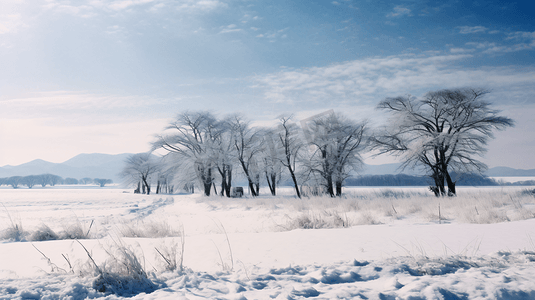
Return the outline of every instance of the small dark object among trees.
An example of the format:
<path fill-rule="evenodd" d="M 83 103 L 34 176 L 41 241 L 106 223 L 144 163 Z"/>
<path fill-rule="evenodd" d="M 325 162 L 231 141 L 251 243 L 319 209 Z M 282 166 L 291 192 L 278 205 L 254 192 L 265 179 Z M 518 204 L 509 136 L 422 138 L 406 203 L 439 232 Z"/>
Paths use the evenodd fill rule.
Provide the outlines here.
<path fill-rule="evenodd" d="M 231 197 L 235 198 L 239 198 L 243 196 L 244 192 L 243 187 L 233 187 L 232 190 Z"/>

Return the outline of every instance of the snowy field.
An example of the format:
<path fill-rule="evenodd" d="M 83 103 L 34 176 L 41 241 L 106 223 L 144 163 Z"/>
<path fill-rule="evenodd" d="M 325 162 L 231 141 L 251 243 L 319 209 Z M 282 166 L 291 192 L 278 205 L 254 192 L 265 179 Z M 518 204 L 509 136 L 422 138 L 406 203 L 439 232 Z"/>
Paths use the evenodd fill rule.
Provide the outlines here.
<path fill-rule="evenodd" d="M 216 196 L 188 195 L 140 195 L 119 188 L 51 189 L 0 189 L 0 299 L 75 299 L 96 298 L 119 299 L 128 297 L 134 299 L 500 299 L 535 299 L 535 196 L 525 191 L 534 187 L 513 187 L 460 188 L 456 198 L 436 198 L 424 188 L 348 188 L 343 199 L 323 197 L 296 199 L 290 189 L 281 190 L 278 197 L 267 196 L 267 190 L 258 198 L 227 199 Z"/>

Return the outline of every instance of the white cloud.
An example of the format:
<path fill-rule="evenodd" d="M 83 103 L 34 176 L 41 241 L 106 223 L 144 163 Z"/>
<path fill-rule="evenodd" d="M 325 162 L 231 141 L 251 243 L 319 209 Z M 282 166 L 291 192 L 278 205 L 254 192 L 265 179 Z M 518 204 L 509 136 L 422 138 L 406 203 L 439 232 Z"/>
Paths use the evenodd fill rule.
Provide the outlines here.
<path fill-rule="evenodd" d="M 222 7 L 227 7 L 226 3 L 219 0 L 180 0 L 176 1 L 160 0 L 117 0 L 113 1 L 95 0 L 76 1 L 74 5 L 70 0 L 50 0 L 42 7 L 59 12 L 84 17 L 97 16 L 97 11 L 104 12 L 113 13 L 130 10 L 140 7 L 154 13 L 165 7 L 174 7 L 177 11 L 185 13 L 206 12 Z"/>
<path fill-rule="evenodd" d="M 466 26 L 459 26 L 461 27 L 456 27 L 458 28 L 460 33 L 463 34 L 471 34 L 475 33 L 484 32 L 488 29 L 487 28 L 483 26 L 472 26 L 474 27 Z"/>
<path fill-rule="evenodd" d="M 78 122 L 93 122 L 97 118 L 101 118 L 106 122 L 114 122 L 114 119 L 108 119 L 109 116 L 113 116 L 126 119 L 130 118 L 129 114 L 134 110 L 143 111 L 143 107 L 156 107 L 155 104 L 161 102 L 159 99 L 147 99 L 143 97 L 135 97 L 81 93 L 58 91 L 53 92 L 45 92 L 25 97 L 3 100 L 0 101 L 2 108 L 0 112 L 0 118 L 10 119 L 31 118 L 55 118 L 75 123 Z"/>
<path fill-rule="evenodd" d="M 512 45 L 506 45 L 489 47 L 484 53 L 505 53 L 521 51 L 526 50 L 531 50 L 535 49 L 535 32 L 516 32 L 508 34 L 507 40 L 523 41 Z"/>
<path fill-rule="evenodd" d="M 463 86 L 503 87 L 514 86 L 531 86 L 535 80 L 535 70 L 531 69 L 527 70 L 517 69 L 513 67 L 470 69 L 461 69 L 456 66 L 457 62 L 472 58 L 467 54 L 450 55 L 435 55 L 422 57 L 410 56 L 395 56 L 357 60 L 328 66 L 279 72 L 256 77 L 254 87 L 263 91 L 266 100 L 278 103 L 305 103 L 330 101 L 335 98 L 337 102 L 360 101 L 376 102 L 381 97 L 410 93 L 416 94 L 430 89 L 449 88 Z"/>
<path fill-rule="evenodd" d="M 176 7 L 180 11 L 187 11 L 191 12 L 198 11 L 204 12 L 214 10 L 218 8 L 228 7 L 227 6 L 227 4 L 221 1 L 217 0 L 187 0 L 183 1 L 179 1 L 182 2 Z"/>
<path fill-rule="evenodd" d="M 388 13 L 386 16 L 389 17 L 394 17 L 409 16 L 411 12 L 412 11 L 408 8 L 399 5 L 395 7 L 394 6 L 393 12 Z"/>
<path fill-rule="evenodd" d="M 519 31 L 517 32 L 509 33 L 507 39 L 526 40 L 535 40 L 535 32 L 529 32 Z"/>
<path fill-rule="evenodd" d="M 464 53 L 468 53 L 473 52 L 476 50 L 474 49 L 457 48 L 451 48 L 450 51 L 451 53 L 455 54 Z"/>
<path fill-rule="evenodd" d="M 0 34 L 4 34 L 8 33 L 15 32 L 20 28 L 25 26 L 27 25 L 23 22 L 21 14 L 0 14 Z"/>
<path fill-rule="evenodd" d="M 156 1 L 154 0 L 123 0 L 121 1 L 115 1 L 109 4 L 108 8 L 110 8 L 114 10 L 123 10 L 128 8 L 132 6 L 142 5 Z"/>
<path fill-rule="evenodd" d="M 238 26 L 234 24 L 230 24 L 230 25 L 223 27 L 223 29 L 218 33 L 228 33 L 239 32 L 243 30 L 239 28 L 235 28 Z"/>
<path fill-rule="evenodd" d="M 464 45 L 475 47 L 479 49 L 487 48 L 491 47 L 495 47 L 497 45 L 493 42 L 468 42 Z"/>

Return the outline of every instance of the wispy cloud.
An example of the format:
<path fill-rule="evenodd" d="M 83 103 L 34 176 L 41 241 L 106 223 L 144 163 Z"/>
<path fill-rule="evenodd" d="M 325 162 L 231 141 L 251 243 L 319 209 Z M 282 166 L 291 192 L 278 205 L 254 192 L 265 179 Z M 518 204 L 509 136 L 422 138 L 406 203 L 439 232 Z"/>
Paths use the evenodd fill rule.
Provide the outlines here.
<path fill-rule="evenodd" d="M 18 118 L 55 118 L 76 123 L 84 120 L 89 123 L 94 122 L 95 118 L 102 118 L 105 123 L 113 120 L 107 120 L 111 115 L 126 119 L 130 118 L 128 115 L 134 110 L 153 105 L 153 101 L 160 103 L 165 100 L 149 100 L 143 97 L 131 96 L 103 95 L 80 92 L 54 91 L 56 92 L 44 92 L 29 96 L 20 98 L 1 100 L 0 103 L 3 109 L 0 112 L 0 117 L 5 119 Z"/>
<path fill-rule="evenodd" d="M 408 8 L 399 5 L 395 7 L 394 7 L 393 11 L 387 14 L 386 16 L 390 18 L 394 17 L 409 16 L 411 15 L 411 10 Z"/>
<path fill-rule="evenodd" d="M 535 32 L 530 32 L 518 31 L 508 34 L 508 35 L 507 39 L 524 40 L 535 40 Z"/>
<path fill-rule="evenodd" d="M 495 47 L 496 45 L 496 43 L 492 42 L 467 42 L 465 45 L 474 47 L 480 49 L 488 48 L 491 47 Z"/>
<path fill-rule="evenodd" d="M 227 5 L 225 2 L 217 0 L 186 0 L 184 1 L 179 1 L 178 4 L 177 8 L 179 11 L 183 11 L 196 12 L 194 11 L 205 12 L 215 10 L 215 9 L 227 7 Z"/>
<path fill-rule="evenodd" d="M 488 53 L 507 53 L 527 50 L 531 50 L 535 49 L 535 32 L 526 32 L 520 31 L 518 32 L 514 32 L 509 34 L 506 40 L 520 41 L 521 42 L 511 45 L 503 45 L 490 47 L 483 52 Z"/>
<path fill-rule="evenodd" d="M 455 64 L 472 57 L 468 54 L 452 54 L 420 57 L 408 56 L 395 56 L 357 60 L 329 66 L 279 72 L 255 78 L 256 88 L 263 90 L 265 98 L 270 101 L 282 103 L 291 103 L 316 101 L 320 102 L 335 99 L 340 102 L 357 101 L 371 102 L 376 101 L 381 97 L 409 93 L 417 93 L 423 90 L 454 87 L 471 85 L 496 87 L 508 84 L 515 85 L 531 85 L 535 80 L 535 70 L 518 70 L 513 67 L 469 69 L 459 69 Z"/>
<path fill-rule="evenodd" d="M 16 32 L 19 28 L 26 26 L 24 22 L 23 21 L 21 14 L 0 14 L 0 34 L 4 34 L 12 32 Z"/>
<path fill-rule="evenodd" d="M 456 28 L 460 29 L 459 30 L 459 33 L 464 34 L 471 34 L 476 33 L 483 32 L 487 31 L 487 28 L 483 26 L 461 26 Z"/>
<path fill-rule="evenodd" d="M 475 49 L 458 48 L 450 48 L 450 53 L 456 54 L 463 53 L 470 53 L 476 51 Z"/>
<path fill-rule="evenodd" d="M 238 26 L 234 24 L 230 24 L 230 25 L 223 27 L 219 33 L 228 33 L 239 32 L 243 30 L 241 29 L 236 27 Z"/>
<path fill-rule="evenodd" d="M 284 32 L 287 32 L 290 28 L 291 27 L 286 27 L 286 28 L 278 30 L 269 31 L 263 34 L 259 34 L 255 36 L 259 38 L 264 38 L 264 37 L 268 39 L 272 42 L 275 42 L 276 39 L 281 38 L 283 39 L 288 37 L 288 35 Z"/>
<path fill-rule="evenodd" d="M 180 0 L 176 1 L 160 0 L 117 0 L 113 1 L 95 0 L 76 1 L 74 4 L 67 0 L 47 0 L 47 3 L 42 6 L 46 9 L 51 10 L 56 12 L 85 17 L 95 16 L 103 12 L 110 13 L 114 13 L 131 10 L 136 8 L 140 8 L 152 12 L 157 12 L 166 7 L 173 9 L 178 12 L 190 13 L 210 11 L 222 7 L 227 7 L 226 3 L 219 0 Z"/>
<path fill-rule="evenodd" d="M 115 1 L 111 3 L 108 7 L 114 10 L 123 10 L 133 6 L 142 5 L 143 5 L 157 1 L 155 0 L 123 0 L 121 1 Z"/>

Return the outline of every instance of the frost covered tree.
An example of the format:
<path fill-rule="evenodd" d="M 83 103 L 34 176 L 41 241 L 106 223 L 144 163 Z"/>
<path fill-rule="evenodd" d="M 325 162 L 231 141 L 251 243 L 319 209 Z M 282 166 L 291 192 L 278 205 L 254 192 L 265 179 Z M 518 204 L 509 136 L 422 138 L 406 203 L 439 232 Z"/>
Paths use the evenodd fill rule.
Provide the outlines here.
<path fill-rule="evenodd" d="M 173 157 L 181 166 L 178 172 L 186 172 L 188 177 L 196 176 L 203 188 L 205 196 L 209 196 L 214 180 L 214 154 L 215 144 L 221 132 L 221 127 L 216 119 L 211 113 L 201 111 L 199 112 L 186 112 L 179 114 L 175 121 L 170 124 L 162 135 L 157 136 L 157 140 L 153 144 L 153 150 L 162 149 L 170 153 L 174 153 Z"/>
<path fill-rule="evenodd" d="M 515 124 L 512 119 L 498 115 L 499 111 L 490 108 L 490 103 L 484 100 L 489 91 L 475 88 L 463 88 L 461 89 L 448 89 L 429 92 L 421 99 L 417 99 L 411 96 L 404 96 L 386 99 L 378 104 L 378 108 L 389 113 L 391 117 L 387 126 L 377 133 L 373 139 L 375 149 L 381 154 L 387 153 L 400 157 L 402 161 L 402 168 L 424 167 L 436 185 L 430 188 L 437 196 L 444 195 L 456 195 L 455 182 L 452 178 L 452 173 L 480 173 L 487 169 L 486 165 L 475 158 L 483 155 L 486 151 L 486 145 L 489 139 L 493 137 L 493 130 L 502 130 Z M 446 193 L 444 182 L 446 180 L 448 187 L 448 192 Z"/>
<path fill-rule="evenodd" d="M 260 175 L 261 172 L 258 160 L 263 146 L 263 141 L 261 131 L 255 129 L 242 117 L 238 115 L 235 115 L 227 119 L 232 133 L 232 141 L 234 150 L 234 154 L 248 182 L 249 188 L 253 197 L 257 197 L 259 193 Z"/>
<path fill-rule="evenodd" d="M 104 179 L 98 178 L 94 178 L 93 181 L 101 187 L 103 187 L 107 184 L 110 184 L 114 182 L 110 179 Z"/>
<path fill-rule="evenodd" d="M 93 183 L 93 179 L 88 177 L 83 177 L 85 178 L 80 179 L 79 183 L 82 184 L 89 184 Z"/>
<path fill-rule="evenodd" d="M 121 176 L 126 179 L 130 183 L 137 184 L 136 192 L 145 194 L 149 195 L 151 191 L 151 176 L 155 175 L 160 169 L 159 162 L 155 160 L 155 159 L 151 153 L 137 153 L 139 154 L 134 154 L 127 157 Z"/>
<path fill-rule="evenodd" d="M 22 179 L 22 183 L 28 187 L 30 190 L 34 185 L 38 184 L 38 176 L 34 175 L 27 175 L 29 176 L 24 176 Z"/>
<path fill-rule="evenodd" d="M 301 193 L 300 193 L 296 175 L 297 171 L 297 163 L 300 151 L 303 149 L 304 144 L 302 140 L 299 136 L 298 126 L 292 122 L 292 116 L 279 116 L 279 125 L 275 132 L 274 142 L 276 146 L 275 148 L 280 150 L 279 159 L 281 164 L 287 169 L 295 189 L 297 197 L 301 199 Z"/>
<path fill-rule="evenodd" d="M 20 184 L 23 184 L 23 177 L 21 176 L 12 176 L 8 178 L 6 178 L 5 183 L 12 186 L 14 189 L 18 188 Z"/>
<path fill-rule="evenodd" d="M 261 148 L 259 155 L 259 159 L 261 163 L 261 168 L 266 180 L 267 184 L 272 196 L 276 196 L 276 190 L 281 178 L 283 166 L 282 161 L 282 150 L 277 143 L 277 132 L 273 129 L 261 129 L 262 142 L 263 146 Z"/>
<path fill-rule="evenodd" d="M 326 192 L 332 197 L 337 196 L 341 196 L 342 192 L 343 181 L 350 175 L 351 171 L 356 171 L 363 165 L 361 155 L 367 148 L 367 138 L 365 134 L 367 130 L 366 122 L 357 123 L 347 118 L 340 114 L 331 113 L 323 117 L 312 120 L 308 126 L 308 135 L 310 139 L 309 143 L 312 149 L 306 166 L 310 173 L 317 175 L 321 178 L 321 183 L 324 187 Z"/>
<path fill-rule="evenodd" d="M 221 178 L 221 189 L 220 194 L 221 196 L 226 195 L 227 197 L 231 197 L 232 180 L 234 162 L 234 158 L 233 154 L 234 148 L 231 129 L 228 122 L 223 121 L 219 123 L 219 133 L 214 141 L 213 154 L 215 167 Z"/>

